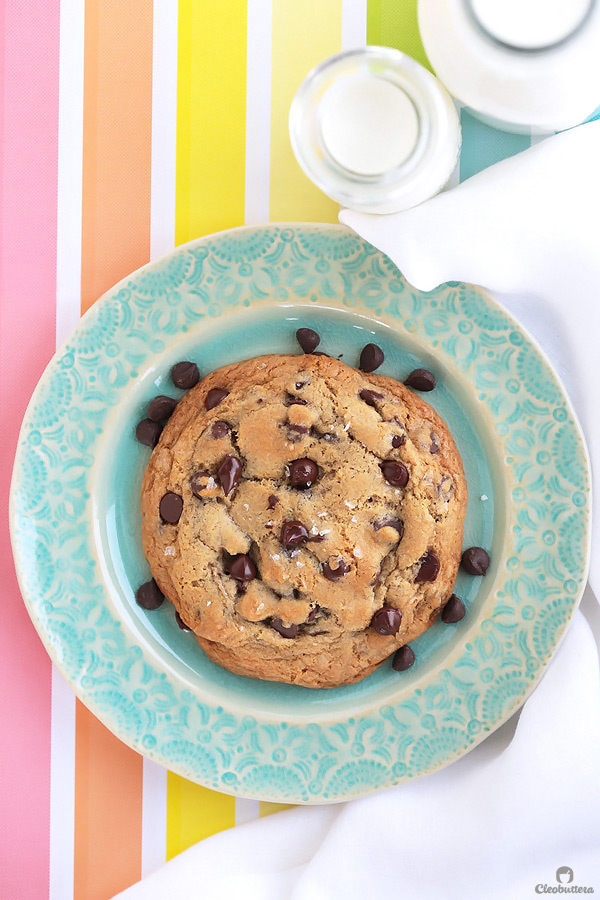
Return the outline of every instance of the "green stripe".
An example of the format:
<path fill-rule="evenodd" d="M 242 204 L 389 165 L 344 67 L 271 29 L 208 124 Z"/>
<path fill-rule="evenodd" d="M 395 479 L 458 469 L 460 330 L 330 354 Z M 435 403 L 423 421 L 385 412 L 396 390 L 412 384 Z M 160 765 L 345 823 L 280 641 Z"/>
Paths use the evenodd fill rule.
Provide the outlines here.
<path fill-rule="evenodd" d="M 373 45 L 386 46 L 398 49 L 415 59 L 426 67 L 431 68 L 421 41 L 417 19 L 417 0 L 368 0 L 367 7 L 367 43 Z"/>
<path fill-rule="evenodd" d="M 514 155 L 531 146 L 531 135 L 517 134 L 501 131 L 483 123 L 463 108 L 461 111 L 462 147 L 460 162 L 460 182 L 503 159 Z"/>

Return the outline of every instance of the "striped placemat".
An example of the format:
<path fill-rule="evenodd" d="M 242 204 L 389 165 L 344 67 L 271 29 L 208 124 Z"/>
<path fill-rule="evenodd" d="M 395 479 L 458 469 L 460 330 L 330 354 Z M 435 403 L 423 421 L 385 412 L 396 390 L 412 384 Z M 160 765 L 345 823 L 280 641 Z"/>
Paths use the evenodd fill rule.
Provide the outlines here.
<path fill-rule="evenodd" d="M 6 79 L 0 98 L 2 142 L 0 345 L 0 407 L 3 419 L 0 473 L 3 497 L 7 496 L 18 431 L 28 399 L 49 358 L 87 308 L 115 282 L 154 257 L 200 235 L 246 223 L 266 221 L 337 221 L 337 207 L 309 183 L 295 162 L 288 138 L 288 111 L 294 92 L 309 69 L 330 54 L 366 43 L 396 46 L 426 63 L 416 24 L 416 0 L 46 0 L 42 3 L 6 0 L 0 14 Z M 207 790 L 144 760 L 108 732 L 73 696 L 45 654 L 22 604 L 11 560 L 6 513 L 2 517 L 2 626 L 0 630 L 2 815 L 0 822 L 0 897 L 10 899 L 105 900 L 203 837 L 281 808 L 276 805 L 236 799 Z M 462 178 L 529 145 L 530 137 L 503 134 L 482 125 L 462 110 L 464 145 L 458 177 Z"/>

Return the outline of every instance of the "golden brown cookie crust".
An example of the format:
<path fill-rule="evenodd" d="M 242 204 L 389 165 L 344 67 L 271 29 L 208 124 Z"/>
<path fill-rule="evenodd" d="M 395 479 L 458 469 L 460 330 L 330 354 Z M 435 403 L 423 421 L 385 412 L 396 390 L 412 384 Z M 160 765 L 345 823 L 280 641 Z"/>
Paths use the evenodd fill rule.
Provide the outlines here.
<path fill-rule="evenodd" d="M 421 397 L 390 377 L 364 373 L 330 357 L 270 355 L 234 364 L 212 372 L 182 399 L 165 428 L 147 466 L 142 485 L 142 541 L 153 576 L 211 659 L 239 674 L 314 687 L 329 687 L 359 681 L 399 647 L 416 638 L 433 622 L 451 594 L 460 560 L 467 491 L 461 458 L 445 423 Z M 318 466 L 318 478 L 306 489 L 291 486 L 289 474 L 291 461 L 308 458 Z M 371 625 L 374 614 L 384 606 L 399 610 L 402 616 L 398 633 L 381 635 Z M 229 454 L 242 462 L 241 478 L 227 496 L 216 472 Z M 181 496 L 184 507 L 177 525 L 163 522 L 158 508 L 167 491 Z M 288 520 L 303 523 L 310 539 L 286 550 L 281 543 L 282 524 Z M 225 571 L 238 555 L 248 555 L 256 567 L 256 577 L 243 583 Z M 380 465 L 386 460 L 404 464 L 409 474 L 406 487 L 389 484 Z M 437 555 L 440 570 L 433 582 L 417 580 L 426 553 Z M 213 409 L 205 410 L 206 394 L 215 387 L 230 392 Z M 195 474 L 195 492 L 189 484 Z"/>

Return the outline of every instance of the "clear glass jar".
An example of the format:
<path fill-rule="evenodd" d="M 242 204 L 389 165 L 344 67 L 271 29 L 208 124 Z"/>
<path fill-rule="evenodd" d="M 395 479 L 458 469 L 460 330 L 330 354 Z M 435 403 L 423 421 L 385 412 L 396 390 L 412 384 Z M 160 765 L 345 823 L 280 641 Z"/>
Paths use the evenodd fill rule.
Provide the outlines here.
<path fill-rule="evenodd" d="M 291 143 L 298 162 L 309 178 L 327 195 L 342 205 L 358 211 L 385 213 L 396 212 L 416 205 L 437 193 L 444 187 L 457 164 L 461 140 L 459 119 L 452 98 L 436 78 L 415 60 L 391 48 L 368 46 L 364 48 L 341 53 L 326 60 L 310 72 L 300 87 L 291 105 L 289 122 Z"/>

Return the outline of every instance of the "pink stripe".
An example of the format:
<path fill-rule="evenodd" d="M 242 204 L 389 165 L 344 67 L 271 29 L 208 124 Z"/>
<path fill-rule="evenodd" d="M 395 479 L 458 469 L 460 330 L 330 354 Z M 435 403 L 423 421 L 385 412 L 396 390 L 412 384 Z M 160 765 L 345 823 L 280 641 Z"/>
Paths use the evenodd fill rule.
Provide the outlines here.
<path fill-rule="evenodd" d="M 0 439 L 0 494 L 3 508 L 0 523 L 0 607 L 3 615 L 0 631 L 0 707 L 0 795 L 3 801 L 0 822 L 0 897 L 21 900 L 48 897 L 49 884 L 50 746 L 51 667 L 47 656 L 27 616 L 18 588 L 11 557 L 5 504 L 20 423 L 34 387 L 53 351 L 55 342 L 59 22 L 59 0 L 38 3 L 16 0 L 0 1 L 0 58 L 4 59 L 4 80 L 0 95 L 1 162 L 0 203 L 0 409 L 2 413 L 2 431 Z"/>

